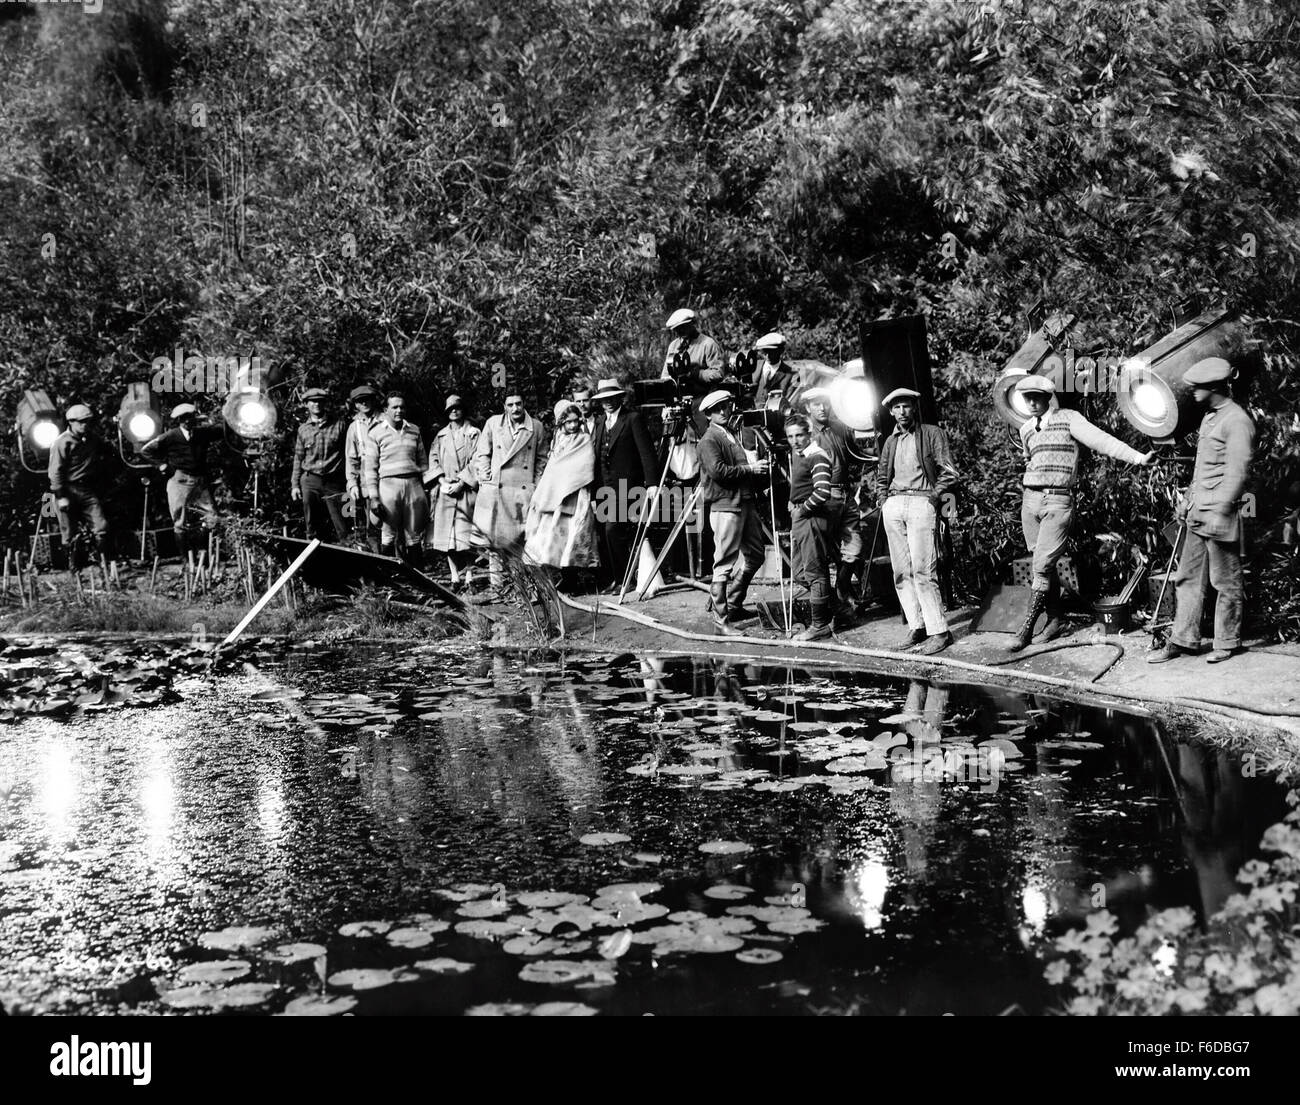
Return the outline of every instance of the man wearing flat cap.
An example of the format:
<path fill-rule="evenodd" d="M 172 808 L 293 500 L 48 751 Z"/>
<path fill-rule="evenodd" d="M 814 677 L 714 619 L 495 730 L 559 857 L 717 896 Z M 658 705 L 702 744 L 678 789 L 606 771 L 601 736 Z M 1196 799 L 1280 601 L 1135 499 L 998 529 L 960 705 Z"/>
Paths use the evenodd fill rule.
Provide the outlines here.
<path fill-rule="evenodd" d="M 98 555 L 105 559 L 111 559 L 109 524 L 98 493 L 98 485 L 103 476 L 105 455 L 101 442 L 93 430 L 93 413 L 87 405 L 77 404 L 68 409 L 65 416 L 67 427 L 56 439 L 50 450 L 48 473 L 64 547 L 69 550 L 69 566 L 74 568 L 76 561 L 72 548 L 79 520 L 89 518 Z"/>
<path fill-rule="evenodd" d="M 1183 379 L 1193 385 L 1194 400 L 1208 408 L 1201 422 L 1192 483 L 1183 496 L 1182 506 L 1186 535 L 1176 577 L 1176 612 L 1170 637 L 1164 648 L 1148 657 L 1150 663 L 1159 663 L 1199 651 L 1201 618 L 1207 579 L 1216 592 L 1213 649 L 1205 660 L 1217 664 L 1240 652 L 1243 587 L 1240 551 L 1241 533 L 1240 508 L 1254 453 L 1255 427 L 1248 413 L 1230 397 L 1230 385 L 1233 369 L 1228 361 L 1216 357 L 1196 362 Z"/>
<path fill-rule="evenodd" d="M 453 394 L 447 397 L 444 404 L 447 422 L 434 436 L 429 452 L 429 463 L 423 480 L 430 493 L 432 518 L 426 544 L 447 557 L 454 578 L 462 568 L 466 572 L 465 585 L 469 584 L 470 564 L 476 555 L 472 542 L 474 508 L 476 499 L 472 469 L 474 455 L 481 431 L 465 418 L 464 403 L 460 396 Z"/>
<path fill-rule="evenodd" d="M 312 387 L 303 394 L 308 416 L 298 427 L 295 441 L 290 498 L 303 504 L 306 538 L 343 543 L 348 538 L 348 526 L 342 512 L 342 500 L 345 490 L 344 448 L 347 426 L 341 417 L 326 418 L 325 411 L 330 394 L 324 388 Z"/>
<path fill-rule="evenodd" d="M 695 436 L 687 439 L 693 445 L 707 428 L 708 420 L 699 408 L 700 398 L 720 385 L 728 373 L 722 349 L 712 337 L 699 333 L 695 311 L 684 308 L 673 311 L 664 326 L 673 336 L 669 344 L 661 378 L 677 380 L 683 392 L 692 397 L 691 425 Z"/>
<path fill-rule="evenodd" d="M 376 389 L 366 383 L 352 389 L 348 398 L 354 416 L 348 424 L 344 448 L 345 493 L 353 505 L 353 535 L 362 539 L 371 552 L 379 552 L 381 544 L 379 528 L 371 523 L 365 504 L 362 476 L 365 438 L 377 418 L 380 396 Z"/>
<path fill-rule="evenodd" d="M 1046 609 L 1048 620 L 1041 640 L 1049 640 L 1058 635 L 1062 624 L 1057 602 L 1058 581 L 1055 567 L 1064 550 L 1075 516 L 1074 490 L 1077 483 L 1080 445 L 1132 465 L 1149 465 L 1155 458 L 1155 451 L 1143 454 L 1092 424 L 1079 412 L 1059 407 L 1053 380 L 1033 373 L 1018 381 L 1014 391 L 1022 395 L 1031 416 L 1020 428 L 1019 435 L 1026 466 L 1024 476 L 1021 520 L 1025 542 L 1034 559 L 1030 601 L 1026 616 L 1009 651 L 1018 652 L 1029 645 L 1037 619 Z"/>
<path fill-rule="evenodd" d="M 955 484 L 957 477 L 946 434 L 941 428 L 920 422 L 918 391 L 899 387 L 884 398 L 883 405 L 895 419 L 895 427 L 881 444 L 876 480 L 877 501 L 882 504 L 882 522 L 887 536 L 896 592 L 910 629 L 904 648 L 920 645 L 918 652 L 930 656 L 948 647 L 954 641 L 946 620 L 937 577 L 936 533 L 939 502 L 943 493 Z"/>
<path fill-rule="evenodd" d="M 595 498 L 598 503 L 613 505 L 612 513 L 603 506 L 599 512 L 601 555 L 603 566 L 611 581 L 608 587 L 609 593 L 619 593 L 626 574 L 638 520 L 632 513 L 631 504 L 640 503 L 642 509 L 653 509 L 646 496 L 658 485 L 658 465 L 649 433 L 639 412 L 626 408 L 626 390 L 615 378 L 599 380 L 592 398 L 599 406 L 593 441 L 595 456 Z"/>
<path fill-rule="evenodd" d="M 193 511 L 199 513 L 209 535 L 217 527 L 218 517 L 210 489 L 208 447 L 222 440 L 223 434 L 221 427 L 209 424 L 199 424 L 196 409 L 192 404 L 182 403 L 172 409 L 169 415 L 175 426 L 141 447 L 141 455 L 171 474 L 166 486 L 169 510 L 171 515 L 179 554 L 183 560 L 191 549 L 198 551 L 206 546 L 191 545 L 186 536 Z"/>
<path fill-rule="evenodd" d="M 758 490 L 767 479 L 769 461 L 750 463 L 741 445 L 726 426 L 736 404 L 729 391 L 715 390 L 701 400 L 700 409 L 710 423 L 699 443 L 703 500 L 707 507 L 714 547 L 711 592 L 713 622 L 718 633 L 736 635 L 735 623 L 746 617 L 743 604 L 749 585 L 763 562 L 764 541 L 759 514 Z"/>
<path fill-rule="evenodd" d="M 795 369 L 785 360 L 786 338 L 779 332 L 771 332 L 758 338 L 754 346 L 759 360 L 749 380 L 753 406 L 757 408 L 766 408 L 770 394 L 779 392 L 781 397 L 778 409 L 782 415 L 790 413 L 796 406 Z"/>

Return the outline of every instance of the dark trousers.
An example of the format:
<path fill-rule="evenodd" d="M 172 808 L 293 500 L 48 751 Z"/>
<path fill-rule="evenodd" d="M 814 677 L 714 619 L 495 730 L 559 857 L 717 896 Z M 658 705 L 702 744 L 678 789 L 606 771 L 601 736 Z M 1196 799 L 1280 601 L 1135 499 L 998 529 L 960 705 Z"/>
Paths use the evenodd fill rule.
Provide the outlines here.
<path fill-rule="evenodd" d="M 807 588 L 813 602 L 828 600 L 830 593 L 830 566 L 839 551 L 840 534 L 838 525 L 840 512 L 837 505 L 828 513 L 796 518 L 792 521 L 791 537 L 794 580 Z"/>
<path fill-rule="evenodd" d="M 55 498 L 66 497 L 69 501 L 69 508 L 65 511 L 56 509 L 62 539 L 65 547 L 71 543 L 79 521 L 87 518 L 97 539 L 102 539 L 109 529 L 108 521 L 99 498 L 89 487 L 73 484 L 65 487 Z"/>
<path fill-rule="evenodd" d="M 1201 641 L 1200 626 L 1207 582 L 1217 591 L 1213 648 L 1226 650 L 1239 647 L 1241 642 L 1243 588 L 1239 541 L 1222 542 L 1188 530 L 1175 579 L 1176 595 L 1176 612 L 1171 637 L 1174 643 L 1189 649 L 1198 649 Z"/>
<path fill-rule="evenodd" d="M 606 522 L 601 529 L 601 549 L 603 563 L 612 583 L 622 584 L 633 549 L 633 543 L 637 527 L 633 521 Z M 635 575 L 632 582 L 636 582 Z"/>
<path fill-rule="evenodd" d="M 346 520 L 342 513 L 342 497 L 344 486 L 342 479 L 328 479 L 309 473 L 303 473 L 300 485 L 307 539 L 319 538 L 323 541 L 345 542 L 349 531 Z"/>

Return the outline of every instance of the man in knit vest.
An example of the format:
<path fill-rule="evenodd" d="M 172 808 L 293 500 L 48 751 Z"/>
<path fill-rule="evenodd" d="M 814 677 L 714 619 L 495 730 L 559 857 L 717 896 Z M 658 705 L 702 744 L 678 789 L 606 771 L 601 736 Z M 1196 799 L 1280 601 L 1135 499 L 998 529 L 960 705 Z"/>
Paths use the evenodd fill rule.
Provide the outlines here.
<path fill-rule="evenodd" d="M 1194 364 L 1183 379 L 1193 385 L 1193 398 L 1208 409 L 1200 424 L 1193 479 L 1180 505 L 1187 531 L 1176 577 L 1176 610 L 1171 637 L 1164 648 L 1148 657 L 1150 663 L 1161 663 L 1199 650 L 1201 617 L 1207 579 L 1217 592 L 1213 648 L 1206 658 L 1208 663 L 1221 663 L 1240 651 L 1243 587 L 1240 551 L 1241 533 L 1240 509 L 1254 451 L 1255 427 L 1248 413 L 1229 396 L 1232 365 L 1222 358 L 1208 358 Z"/>
<path fill-rule="evenodd" d="M 1074 488 L 1076 484 L 1080 445 L 1134 465 L 1149 465 L 1156 455 L 1154 451 L 1142 454 L 1089 422 L 1081 413 L 1052 405 L 1055 389 L 1052 379 L 1030 374 L 1016 384 L 1016 392 L 1022 395 L 1031 416 L 1019 430 L 1026 465 L 1021 519 L 1025 541 L 1033 556 L 1031 598 L 1026 616 L 1009 651 L 1018 653 L 1033 640 L 1033 627 L 1046 608 L 1050 616 L 1043 639 L 1054 637 L 1061 627 L 1057 610 L 1048 606 L 1054 601 L 1057 562 L 1063 552 L 1074 520 Z"/>
<path fill-rule="evenodd" d="M 381 554 L 395 556 L 399 530 L 404 538 L 405 557 L 415 567 L 420 567 L 423 559 L 423 536 L 428 522 L 428 502 L 422 479 L 427 466 L 427 455 L 419 428 L 404 418 L 405 396 L 397 391 L 388 393 L 384 415 L 368 430 L 363 443 L 363 482 L 371 513 L 382 523 Z"/>
<path fill-rule="evenodd" d="M 904 647 L 919 645 L 918 652 L 930 656 L 948 647 L 954 641 L 945 617 L 942 596 L 938 585 L 936 533 L 939 500 L 957 479 L 946 434 L 940 427 L 922 423 L 919 416 L 919 393 L 910 388 L 897 388 L 882 403 L 895 419 L 895 429 L 882 441 L 876 476 L 877 499 L 882 505 L 882 522 L 887 536 L 896 592 L 910 628 Z"/>
<path fill-rule="evenodd" d="M 835 522 L 837 513 L 831 506 L 831 458 L 824 448 L 812 439 L 809 419 L 800 415 L 792 415 L 785 420 L 786 437 L 791 449 L 790 485 L 791 546 L 794 562 L 794 579 L 809 589 L 811 616 L 809 627 L 795 636 L 794 640 L 820 640 L 832 635 L 830 577 L 830 564 L 836 553 L 837 533 Z"/>

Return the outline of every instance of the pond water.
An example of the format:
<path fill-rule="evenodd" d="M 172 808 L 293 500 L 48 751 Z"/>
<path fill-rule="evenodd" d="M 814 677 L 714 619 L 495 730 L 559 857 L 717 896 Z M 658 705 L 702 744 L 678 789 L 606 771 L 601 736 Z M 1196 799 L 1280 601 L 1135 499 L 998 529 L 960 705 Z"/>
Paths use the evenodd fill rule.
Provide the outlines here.
<path fill-rule="evenodd" d="M 179 680 L 179 702 L 0 726 L 0 1001 L 15 1010 L 76 1012 L 776 1014 L 981 1014 L 1050 1012 L 1059 998 L 1041 977 L 1049 940 L 1104 904 L 1131 931 L 1150 909 L 1181 905 L 1212 913 L 1235 888 L 1231 877 L 1285 808 L 1281 790 L 1212 748 L 1167 734 L 1151 719 L 983 687 L 927 684 L 858 673 L 762 667 L 720 660 L 607 657 L 532 660 L 435 646 L 322 648 L 261 655 L 232 673 Z"/>

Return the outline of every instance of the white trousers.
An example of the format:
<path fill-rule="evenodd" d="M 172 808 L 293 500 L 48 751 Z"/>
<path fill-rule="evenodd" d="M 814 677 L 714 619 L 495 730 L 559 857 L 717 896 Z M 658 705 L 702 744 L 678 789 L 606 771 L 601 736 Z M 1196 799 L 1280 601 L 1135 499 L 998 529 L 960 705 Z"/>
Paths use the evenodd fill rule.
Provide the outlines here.
<path fill-rule="evenodd" d="M 944 634 L 948 629 L 937 579 L 937 553 L 935 536 L 937 516 L 934 502 L 924 496 L 894 494 L 885 500 L 881 518 L 887 535 L 896 592 L 909 626 L 913 630 L 924 627 L 928 635 Z"/>

